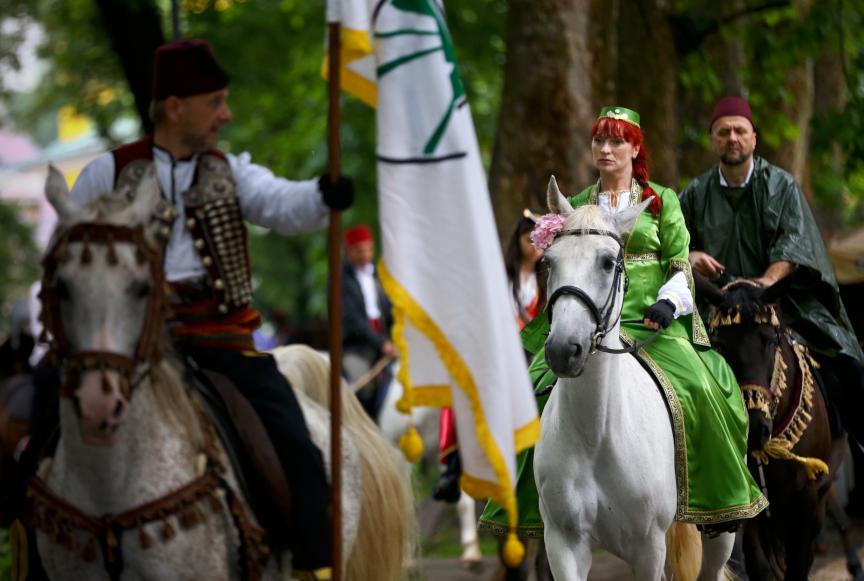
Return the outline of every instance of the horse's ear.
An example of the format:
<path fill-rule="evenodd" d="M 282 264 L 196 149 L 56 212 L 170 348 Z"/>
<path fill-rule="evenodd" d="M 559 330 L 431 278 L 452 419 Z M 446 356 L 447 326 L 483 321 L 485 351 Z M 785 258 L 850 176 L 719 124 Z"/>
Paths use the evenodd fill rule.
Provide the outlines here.
<path fill-rule="evenodd" d="M 72 203 L 68 186 L 63 175 L 53 164 L 49 164 L 47 177 L 45 187 L 46 198 L 55 210 L 61 222 L 66 221 L 74 212 L 74 206 Z"/>
<path fill-rule="evenodd" d="M 613 229 L 620 237 L 625 238 L 630 234 L 638 218 L 651 202 L 651 199 L 648 199 L 635 206 L 622 211 L 613 215 L 607 216 L 606 219 L 611 225 Z"/>
<path fill-rule="evenodd" d="M 133 200 L 132 206 L 136 222 L 145 225 L 149 224 L 153 218 L 157 207 L 162 198 L 161 192 L 156 175 L 155 164 L 149 164 L 148 168 L 144 172 L 138 184 Z"/>
<path fill-rule="evenodd" d="M 547 189 L 547 201 L 548 209 L 553 213 L 562 215 L 566 217 L 574 211 L 572 206 L 559 190 L 555 176 L 551 175 Z"/>
<path fill-rule="evenodd" d="M 760 298 L 762 302 L 768 304 L 778 302 L 781 297 L 788 293 L 793 286 L 800 281 L 806 278 L 806 270 L 800 267 L 796 267 L 790 274 L 764 290 Z"/>
<path fill-rule="evenodd" d="M 725 296 L 722 290 L 705 276 L 694 270 L 692 274 L 697 297 L 703 298 L 713 305 L 718 306 L 724 301 Z"/>

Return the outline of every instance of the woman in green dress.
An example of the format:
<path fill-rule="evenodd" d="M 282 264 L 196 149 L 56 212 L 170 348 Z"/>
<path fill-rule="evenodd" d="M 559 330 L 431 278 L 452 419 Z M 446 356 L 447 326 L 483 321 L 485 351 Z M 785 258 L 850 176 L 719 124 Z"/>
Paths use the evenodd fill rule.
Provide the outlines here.
<path fill-rule="evenodd" d="M 621 339 L 626 345 L 649 338 L 658 329 L 664 330 L 636 354 L 655 378 L 669 408 L 675 444 L 675 466 L 678 506 L 675 520 L 694 523 L 710 533 L 734 530 L 741 519 L 753 517 L 768 505 L 751 476 L 745 464 L 747 417 L 740 390 L 729 366 L 710 346 L 704 326 L 695 308 L 693 281 L 688 259 L 689 237 L 675 191 L 649 181 L 644 143 L 637 112 L 621 107 L 604 107 L 591 131 L 591 150 L 600 180 L 568 200 L 574 208 L 589 203 L 614 214 L 651 198 L 648 208 L 640 215 L 625 247 L 625 270 L 629 282 L 621 316 Z M 524 537 L 543 537 L 533 470 L 533 449 L 522 453 L 518 463 L 519 533 Z M 538 394 L 557 380 L 546 363 L 543 344 L 550 328 L 545 311 L 522 331 L 523 346 L 535 355 L 529 371 Z M 506 514 L 491 501 L 481 517 L 481 527 L 499 533 L 506 532 Z M 532 238 L 541 248 L 551 243 L 550 233 L 539 229 Z M 539 396 L 538 403 L 541 413 L 548 396 Z"/>

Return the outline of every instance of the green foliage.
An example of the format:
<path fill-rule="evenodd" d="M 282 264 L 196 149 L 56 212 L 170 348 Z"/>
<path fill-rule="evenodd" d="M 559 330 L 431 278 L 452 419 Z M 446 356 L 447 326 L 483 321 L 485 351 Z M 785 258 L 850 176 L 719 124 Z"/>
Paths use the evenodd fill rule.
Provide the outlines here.
<path fill-rule="evenodd" d="M 836 0 L 828 2 L 816 2 L 805 12 L 790 6 L 759 11 L 757 2 L 743 3 L 751 9 L 723 27 L 723 31 L 739 42 L 743 52 L 743 59 L 738 72 L 758 125 L 760 143 L 775 148 L 786 142 L 805 138 L 806 128 L 797 126 L 784 112 L 795 107 L 794 98 L 787 90 L 787 76 L 790 69 L 826 54 L 842 54 L 846 63 L 845 70 L 849 99 L 844 109 L 817 116 L 811 120 L 810 169 L 813 194 L 820 206 L 837 214 L 848 226 L 864 222 L 864 146 L 860 137 L 864 131 L 864 16 L 859 1 Z M 723 87 L 716 70 L 707 57 L 704 47 L 685 56 L 681 69 L 682 89 L 707 104 L 722 96 Z M 683 133 L 687 140 L 708 147 L 708 140 L 703 128 L 685 123 Z M 694 22 L 704 22 L 697 17 L 706 10 L 696 0 L 685 0 L 677 7 Z M 717 41 L 716 35 L 708 35 L 705 44 Z M 727 4 L 722 13 L 727 14 L 732 8 Z"/>
<path fill-rule="evenodd" d="M 33 241 L 33 235 L 32 228 L 23 222 L 20 215 L 20 209 L 15 205 L 8 202 L 0 201 L 0 274 L 0 305 L 10 305 L 14 300 L 26 297 L 29 285 L 37 279 L 39 266 L 39 253 Z M 6 330 L 8 326 L 8 317 L 4 315 L 0 319 L 0 330 Z"/>
<path fill-rule="evenodd" d="M 320 74 L 325 38 L 324 3 L 295 0 L 185 0 L 181 26 L 185 36 L 207 38 L 232 79 L 230 103 L 236 119 L 224 131 L 220 148 L 235 152 L 250 151 L 254 161 L 292 179 L 312 179 L 326 171 L 327 86 Z M 93 0 L 0 0 L 0 14 L 6 7 L 39 21 L 46 31 L 42 55 L 50 59 L 50 70 L 35 95 L 9 103 L 19 126 L 49 140 L 57 107 L 69 104 L 94 119 L 100 133 L 111 141 L 110 124 L 120 116 L 134 117 L 133 101 Z M 284 310 L 298 324 L 325 315 L 326 235 L 321 233 L 286 238 L 252 228 L 250 242 L 256 285 L 255 302 L 265 312 Z M 497 119 L 504 48 L 504 27 L 507 3 L 503 0 L 479 0 L 468 3 L 450 1 L 448 16 L 463 79 L 469 97 L 484 158 L 489 161 Z M 341 98 L 342 172 L 355 180 L 358 201 L 342 218 L 346 227 L 361 222 L 377 224 L 374 111 L 348 95 Z M 169 30 L 170 2 L 155 0 L 165 17 L 165 31 Z M 0 60 L 4 54 L 4 45 L 0 43 Z"/>

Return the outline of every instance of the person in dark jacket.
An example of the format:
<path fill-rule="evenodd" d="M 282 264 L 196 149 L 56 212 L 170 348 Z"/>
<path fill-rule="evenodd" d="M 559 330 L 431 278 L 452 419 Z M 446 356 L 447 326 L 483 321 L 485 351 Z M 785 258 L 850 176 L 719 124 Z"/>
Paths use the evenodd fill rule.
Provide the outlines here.
<path fill-rule="evenodd" d="M 384 292 L 375 270 L 374 261 L 374 240 L 370 226 L 358 225 L 345 231 L 345 259 L 342 281 L 343 365 L 345 376 L 353 383 L 363 378 L 381 358 L 396 358 L 397 351 L 389 336 L 393 321 L 390 301 Z M 383 400 L 386 388 L 393 376 L 389 367 L 358 390 L 357 395 L 369 415 L 374 419 Z"/>
<path fill-rule="evenodd" d="M 790 316 L 792 330 L 797 340 L 809 347 L 828 378 L 830 398 L 840 411 L 844 426 L 860 445 L 864 443 L 864 421 L 859 414 L 864 407 L 864 357 L 840 297 L 838 285 L 817 225 L 800 187 L 791 174 L 754 154 L 757 136 L 749 104 L 740 97 L 725 97 L 716 104 L 709 127 L 712 146 L 719 157 L 719 164 L 691 182 L 680 194 L 681 207 L 691 238 L 690 261 L 694 270 L 711 279 L 723 282 L 731 276 L 751 279 L 767 288 L 796 271 L 795 282 L 781 300 L 783 312 Z"/>

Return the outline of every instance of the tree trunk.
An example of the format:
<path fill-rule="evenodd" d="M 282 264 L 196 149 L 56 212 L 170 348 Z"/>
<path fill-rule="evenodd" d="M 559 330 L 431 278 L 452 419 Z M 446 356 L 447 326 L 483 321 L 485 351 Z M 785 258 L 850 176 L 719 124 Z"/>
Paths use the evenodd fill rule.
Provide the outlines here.
<path fill-rule="evenodd" d="M 588 0 L 513 0 L 508 9 L 507 56 L 498 129 L 492 157 L 489 182 L 499 233 L 503 239 L 526 207 L 545 212 L 545 194 L 550 174 L 555 174 L 564 193 L 575 194 L 593 179 L 588 134 L 595 114 L 591 100 L 591 77 L 588 46 Z"/>
<path fill-rule="evenodd" d="M 649 169 L 652 181 L 673 187 L 677 186 L 679 177 L 677 146 L 679 134 L 678 111 L 679 59 L 674 42 L 674 35 L 665 10 L 667 2 L 660 0 L 622 3 L 619 18 L 618 49 L 619 57 L 617 91 L 617 103 L 611 103 L 631 108 L 640 113 L 642 128 L 650 156 Z"/>
<path fill-rule="evenodd" d="M 153 0 L 96 0 L 106 32 L 117 55 L 134 98 L 137 111 L 145 133 L 150 133 L 153 128 L 149 113 L 154 55 L 156 48 L 165 42 L 159 9 Z"/>

